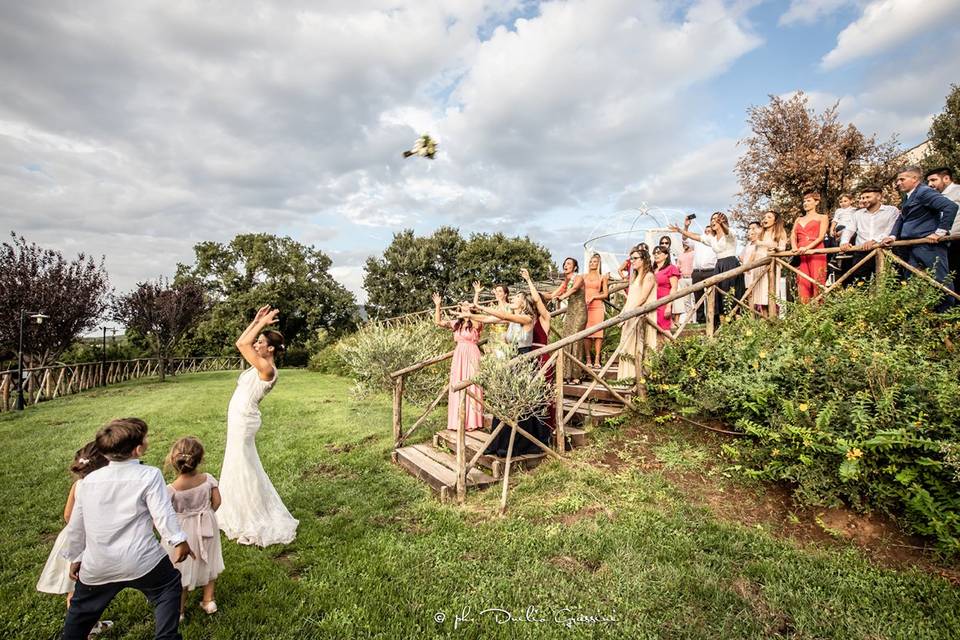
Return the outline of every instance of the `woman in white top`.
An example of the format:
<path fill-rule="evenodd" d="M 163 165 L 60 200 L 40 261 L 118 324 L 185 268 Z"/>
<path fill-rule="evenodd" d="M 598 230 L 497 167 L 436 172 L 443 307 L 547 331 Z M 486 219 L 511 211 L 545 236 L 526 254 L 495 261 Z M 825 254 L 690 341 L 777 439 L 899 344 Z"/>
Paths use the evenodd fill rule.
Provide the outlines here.
<path fill-rule="evenodd" d="M 688 231 L 692 220 L 687 218 L 682 229 L 674 225 L 669 228 L 673 231 L 679 233 L 685 237 L 704 244 L 712 248 L 716 254 L 717 258 L 714 275 L 723 273 L 738 268 L 741 263 L 736 254 L 737 244 L 736 239 L 730 230 L 729 221 L 726 215 L 721 212 L 715 212 L 712 216 L 706 232 L 702 235 Z M 738 299 L 742 297 L 744 292 L 744 280 L 742 274 L 724 280 L 716 285 L 716 293 L 715 314 L 713 320 L 715 327 L 719 325 L 720 314 L 724 312 L 724 304 L 727 292 L 731 292 Z M 734 307 L 732 302 L 727 309 Z"/>
<path fill-rule="evenodd" d="M 279 311 L 264 305 L 237 340 L 236 347 L 251 366 L 241 374 L 228 408 L 226 448 L 220 478 L 221 505 L 217 515 L 220 528 L 231 539 L 235 539 L 241 544 L 252 544 L 264 547 L 272 544 L 293 542 L 299 522 L 288 511 L 264 470 L 256 449 L 255 437 L 261 426 L 260 402 L 276 383 L 277 371 L 274 361 L 275 353 L 284 351 L 283 336 L 277 331 L 265 329 L 277 321 Z"/>

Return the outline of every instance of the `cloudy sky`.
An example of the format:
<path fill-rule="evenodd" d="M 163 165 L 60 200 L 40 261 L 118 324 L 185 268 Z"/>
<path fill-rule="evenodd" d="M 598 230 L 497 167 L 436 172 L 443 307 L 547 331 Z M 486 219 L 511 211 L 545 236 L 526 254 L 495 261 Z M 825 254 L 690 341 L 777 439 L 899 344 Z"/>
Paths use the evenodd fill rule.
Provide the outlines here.
<path fill-rule="evenodd" d="M 691 0 L 557 0 L 351 0 L 347 1 L 161 0 L 83 2 L 49 0 L 0 4 L 0 228 L 65 252 L 103 254 L 114 286 L 122 292 L 139 280 L 173 274 L 177 262 L 191 262 L 193 244 L 255 231 L 289 235 L 332 256 L 335 276 L 362 299 L 362 264 L 404 227 L 426 234 L 444 223 L 471 232 L 526 234 L 548 246 L 556 258 L 579 252 L 590 233 L 616 229 L 632 207 L 646 205 L 703 212 L 728 206 L 738 190 L 732 172 L 748 106 L 766 103 L 768 94 L 809 93 L 817 109 L 839 101 L 841 116 L 883 139 L 896 132 L 905 148 L 920 142 L 960 72 L 960 3 L 955 0 Z M 400 157 L 421 132 L 431 132 L 441 144 L 437 160 Z"/>

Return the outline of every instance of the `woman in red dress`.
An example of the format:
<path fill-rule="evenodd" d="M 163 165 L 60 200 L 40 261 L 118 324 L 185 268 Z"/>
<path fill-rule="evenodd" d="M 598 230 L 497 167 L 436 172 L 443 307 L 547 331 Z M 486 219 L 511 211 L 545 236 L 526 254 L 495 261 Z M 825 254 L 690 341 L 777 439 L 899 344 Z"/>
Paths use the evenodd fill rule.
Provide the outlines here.
<path fill-rule="evenodd" d="M 829 217 L 819 213 L 820 194 L 814 191 L 803 195 L 803 205 L 804 215 L 796 219 L 791 232 L 791 248 L 799 253 L 800 258 L 799 271 L 822 285 L 826 283 L 827 271 L 827 259 L 825 254 L 808 255 L 807 251 L 824 248 L 823 242 L 829 223 Z M 798 275 L 797 280 L 800 300 L 804 305 L 817 295 L 819 287 L 806 278 Z"/>
<path fill-rule="evenodd" d="M 655 275 L 657 286 L 657 299 L 664 298 L 676 291 L 681 273 L 679 269 L 671 263 L 669 252 L 664 248 L 658 246 L 653 249 L 653 259 L 655 267 Z M 668 304 L 657 308 L 657 321 L 660 328 L 666 331 L 671 330 L 673 317 L 670 310 L 672 305 Z"/>

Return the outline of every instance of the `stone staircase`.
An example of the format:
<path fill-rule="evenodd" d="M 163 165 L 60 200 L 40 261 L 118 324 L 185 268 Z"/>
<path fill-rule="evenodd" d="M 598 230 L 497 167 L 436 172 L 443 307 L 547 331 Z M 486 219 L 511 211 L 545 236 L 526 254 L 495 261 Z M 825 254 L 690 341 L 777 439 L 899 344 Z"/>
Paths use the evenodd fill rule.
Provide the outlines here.
<path fill-rule="evenodd" d="M 432 442 L 406 446 L 394 451 L 392 457 L 395 463 L 425 483 L 438 494 L 442 502 L 456 497 L 456 431 L 443 429 L 434 434 Z M 625 408 L 606 388 L 598 384 L 580 406 L 565 427 L 567 450 L 585 445 L 591 429 L 608 418 L 621 414 Z M 486 488 L 502 479 L 506 465 L 506 459 L 493 455 L 481 455 L 476 466 L 467 475 L 467 491 Z M 466 457 L 468 461 L 479 451 L 491 430 L 492 414 L 484 417 L 483 430 L 465 433 Z M 581 384 L 564 384 L 564 413 L 569 413 L 590 385 L 590 380 L 584 379 Z M 511 457 L 511 472 L 520 469 L 532 469 L 548 456 L 544 452 Z M 633 397 L 633 388 L 622 390 L 621 395 L 629 400 Z M 616 367 L 612 366 L 604 378 L 616 379 Z"/>

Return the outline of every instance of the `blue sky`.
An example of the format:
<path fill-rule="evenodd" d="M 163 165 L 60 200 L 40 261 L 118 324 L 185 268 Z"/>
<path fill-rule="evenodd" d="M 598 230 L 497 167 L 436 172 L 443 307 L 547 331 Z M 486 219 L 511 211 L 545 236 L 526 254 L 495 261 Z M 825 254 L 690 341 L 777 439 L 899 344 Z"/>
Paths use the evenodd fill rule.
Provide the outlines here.
<path fill-rule="evenodd" d="M 0 105 L 0 226 L 67 253 L 104 254 L 113 283 L 121 292 L 143 279 L 172 274 L 177 262 L 190 262 L 194 243 L 255 231 L 286 234 L 322 249 L 334 258 L 333 274 L 362 299 L 362 265 L 404 227 L 426 234 L 445 224 L 467 233 L 501 231 L 532 236 L 559 257 L 575 252 L 593 229 L 617 229 L 640 203 L 665 210 L 706 212 L 731 206 L 738 190 L 733 173 L 748 106 L 766 103 L 768 95 L 804 91 L 817 111 L 839 101 L 841 118 L 884 140 L 896 132 L 905 148 L 923 140 L 932 115 L 941 109 L 960 62 L 960 3 L 955 0 L 684 0 L 558 0 L 541 4 L 527 0 L 353 0 L 345 2 L 239 0 L 229 3 L 110 0 L 82 7 L 66 0 L 6 4 L 0 10 L 0 64 L 7 89 Z M 434 162 L 399 155 L 424 131 L 440 140 L 440 153 Z"/>

